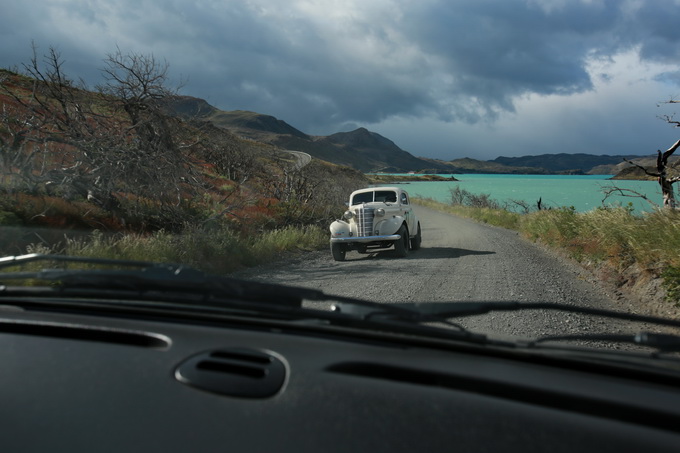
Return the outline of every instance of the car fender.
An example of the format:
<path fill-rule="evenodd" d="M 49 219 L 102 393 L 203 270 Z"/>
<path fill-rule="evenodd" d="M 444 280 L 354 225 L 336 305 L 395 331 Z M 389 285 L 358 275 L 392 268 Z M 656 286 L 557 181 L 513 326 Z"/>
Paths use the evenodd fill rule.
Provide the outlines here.
<path fill-rule="evenodd" d="M 350 237 L 350 227 L 349 223 L 343 220 L 337 220 L 332 222 L 330 226 L 331 238 L 343 238 Z"/>
<path fill-rule="evenodd" d="M 393 216 L 382 221 L 378 225 L 379 234 L 384 235 L 391 235 L 396 233 L 404 222 L 405 218 L 402 216 Z"/>

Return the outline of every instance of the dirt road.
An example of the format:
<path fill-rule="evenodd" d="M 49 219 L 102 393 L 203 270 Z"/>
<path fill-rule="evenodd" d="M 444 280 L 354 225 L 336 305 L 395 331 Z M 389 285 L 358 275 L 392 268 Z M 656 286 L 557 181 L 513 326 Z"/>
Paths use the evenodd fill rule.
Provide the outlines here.
<path fill-rule="evenodd" d="M 439 302 L 444 301 L 494 301 L 557 302 L 625 311 L 629 309 L 609 297 L 578 266 L 550 254 L 511 231 L 488 226 L 419 206 L 414 206 L 423 228 L 423 247 L 404 258 L 397 258 L 392 251 L 363 255 L 350 251 L 345 262 L 334 262 L 329 251 L 309 253 L 290 261 L 270 265 L 247 271 L 238 276 L 256 280 L 320 289 L 327 293 L 360 298 L 385 303 L 411 301 Z M 461 324 L 478 331 L 525 336 L 620 330 L 620 326 L 601 319 L 548 311 L 533 311 L 520 313 L 501 313 L 464 319 Z"/>

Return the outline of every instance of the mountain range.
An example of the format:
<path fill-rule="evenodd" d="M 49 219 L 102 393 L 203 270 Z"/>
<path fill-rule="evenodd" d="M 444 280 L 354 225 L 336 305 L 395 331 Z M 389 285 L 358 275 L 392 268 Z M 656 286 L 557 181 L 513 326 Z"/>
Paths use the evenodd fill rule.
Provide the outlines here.
<path fill-rule="evenodd" d="M 195 121 L 205 121 L 243 138 L 269 144 L 282 149 L 306 152 L 314 157 L 330 162 L 348 166 L 364 172 L 461 174 L 466 173 L 529 174 L 615 174 L 627 164 L 621 165 L 624 159 L 634 160 L 644 156 L 630 155 L 624 156 L 592 155 L 583 153 L 567 154 L 546 154 L 517 157 L 500 157 L 488 161 L 466 158 L 445 161 L 437 159 L 417 157 L 402 149 L 389 139 L 362 127 L 348 132 L 340 132 L 326 136 L 315 136 L 304 133 L 284 121 L 268 115 L 243 110 L 225 111 L 215 108 L 203 99 L 186 96 L 177 96 L 167 103 L 166 109 L 171 113 Z"/>

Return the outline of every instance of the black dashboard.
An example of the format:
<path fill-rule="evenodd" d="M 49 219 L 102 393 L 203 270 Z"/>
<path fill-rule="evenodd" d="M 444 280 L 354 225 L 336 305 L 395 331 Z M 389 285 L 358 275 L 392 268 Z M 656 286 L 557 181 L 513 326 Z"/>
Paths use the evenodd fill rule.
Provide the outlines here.
<path fill-rule="evenodd" d="M 678 451 L 680 444 L 680 384 L 669 378 L 640 379 L 639 373 L 587 366 L 572 367 L 559 360 L 514 359 L 511 354 L 480 353 L 481 348 L 415 340 L 397 335 L 357 334 L 351 330 L 282 322 L 196 322 L 88 314 L 30 311 L 8 308 L 0 310 L 0 452 L 240 451 L 255 452 L 279 451 L 314 452 L 381 451 L 399 452 L 430 451 Z"/>

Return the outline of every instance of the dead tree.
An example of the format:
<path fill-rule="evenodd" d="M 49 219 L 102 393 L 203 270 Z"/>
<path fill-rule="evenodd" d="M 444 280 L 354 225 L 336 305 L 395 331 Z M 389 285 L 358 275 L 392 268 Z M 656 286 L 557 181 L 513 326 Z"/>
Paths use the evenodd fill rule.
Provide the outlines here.
<path fill-rule="evenodd" d="M 142 215 L 150 210 L 163 213 L 159 225 L 168 220 L 182 222 L 183 206 L 204 192 L 204 186 L 188 155 L 186 140 L 181 139 L 185 129 L 181 121 L 164 113 L 162 106 L 164 98 L 175 94 L 177 90 L 168 88 L 167 63 L 158 62 L 152 55 L 123 54 L 119 51 L 108 56 L 102 70 L 105 80 L 96 93 L 88 90 L 83 82 L 75 82 L 64 74 L 60 53 L 51 48 L 41 61 L 33 45 L 33 58 L 24 68 L 29 80 L 23 79 L 20 87 L 9 86 L 4 75 L 0 88 L 12 103 L 3 102 L 0 106 L 0 174 L 9 173 L 11 178 L 22 181 L 24 186 L 59 185 L 61 193 L 75 193 L 111 211 L 116 210 L 122 197 L 127 198 L 126 209 L 133 209 Z"/>
<path fill-rule="evenodd" d="M 602 190 L 604 194 L 604 197 L 601 202 L 603 206 L 607 206 L 605 204 L 609 197 L 617 195 L 623 197 L 639 198 L 644 200 L 648 203 L 655 209 L 656 209 L 660 206 L 651 200 L 644 194 L 634 190 L 625 188 L 621 188 L 617 186 L 613 185 L 602 186 Z"/>
<path fill-rule="evenodd" d="M 97 116 L 92 110 L 84 85 L 73 81 L 64 74 L 60 54 L 51 47 L 41 66 L 34 44 L 31 62 L 23 66 L 29 81 L 16 74 L 13 81 L 6 76 L 4 82 L 0 82 L 0 88 L 8 101 L 3 103 L 1 120 L 5 138 L 0 145 L 2 157 L 3 172 L 9 174 L 11 179 L 20 178 L 28 190 L 36 190 L 41 184 L 56 183 L 67 186 L 87 172 L 85 160 L 78 150 L 93 141 Z"/>
<path fill-rule="evenodd" d="M 670 209 L 677 209 L 677 204 L 674 192 L 673 184 L 680 181 L 680 176 L 673 176 L 669 175 L 669 171 L 675 167 L 669 164 L 669 159 L 680 146 L 680 140 L 677 140 L 670 148 L 664 152 L 657 150 L 657 156 L 656 171 L 652 171 L 642 166 L 628 160 L 627 162 L 641 169 L 645 174 L 656 178 L 661 188 L 663 200 L 663 207 Z"/>

